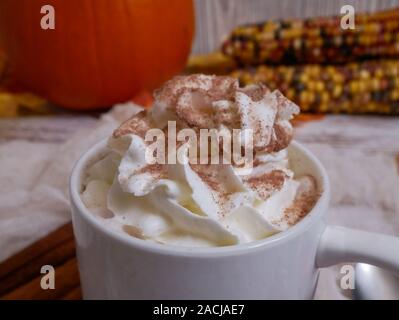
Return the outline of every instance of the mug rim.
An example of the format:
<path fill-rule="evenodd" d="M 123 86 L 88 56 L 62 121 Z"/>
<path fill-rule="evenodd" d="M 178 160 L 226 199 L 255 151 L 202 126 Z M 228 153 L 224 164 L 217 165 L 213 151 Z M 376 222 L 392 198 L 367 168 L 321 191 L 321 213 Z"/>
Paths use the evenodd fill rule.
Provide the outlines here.
<path fill-rule="evenodd" d="M 301 157 L 306 157 L 308 161 L 312 162 L 314 166 L 317 170 L 322 182 L 320 196 L 313 208 L 304 218 L 293 226 L 286 230 L 260 240 L 253 241 L 246 243 L 226 246 L 204 247 L 196 248 L 157 243 L 137 238 L 112 229 L 101 222 L 84 204 L 81 198 L 81 177 L 84 175 L 83 170 L 87 169 L 88 162 L 105 151 L 108 139 L 106 138 L 95 144 L 80 157 L 73 167 L 69 183 L 69 194 L 72 210 L 72 219 L 74 223 L 74 215 L 79 214 L 90 226 L 109 238 L 122 244 L 135 247 L 144 251 L 171 256 L 182 256 L 203 258 L 239 255 L 282 244 L 305 232 L 324 215 L 327 210 L 330 199 L 330 185 L 327 173 L 320 161 L 305 147 L 294 140 L 288 146 L 300 151 Z"/>

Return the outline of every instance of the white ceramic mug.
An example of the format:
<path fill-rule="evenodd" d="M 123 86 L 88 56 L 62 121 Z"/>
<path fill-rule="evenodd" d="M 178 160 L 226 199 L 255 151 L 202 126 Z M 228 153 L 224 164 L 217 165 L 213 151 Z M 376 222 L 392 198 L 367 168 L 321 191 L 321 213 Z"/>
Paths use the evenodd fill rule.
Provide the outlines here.
<path fill-rule="evenodd" d="M 80 275 L 84 298 L 89 299 L 309 299 L 313 297 L 318 277 L 318 268 L 324 267 L 343 262 L 363 262 L 373 264 L 397 273 L 399 269 L 399 238 L 339 227 L 325 225 L 324 218 L 329 205 L 330 189 L 327 174 L 318 160 L 307 149 L 293 141 L 288 149 L 292 168 L 297 175 L 310 174 L 316 178 L 321 196 L 312 211 L 298 223 L 286 231 L 262 240 L 233 246 L 205 248 L 187 248 L 158 244 L 138 239 L 109 229 L 84 206 L 80 196 L 85 169 L 106 152 L 106 141 L 102 141 L 83 155 L 73 169 L 70 184 L 73 224 L 76 241 Z"/>

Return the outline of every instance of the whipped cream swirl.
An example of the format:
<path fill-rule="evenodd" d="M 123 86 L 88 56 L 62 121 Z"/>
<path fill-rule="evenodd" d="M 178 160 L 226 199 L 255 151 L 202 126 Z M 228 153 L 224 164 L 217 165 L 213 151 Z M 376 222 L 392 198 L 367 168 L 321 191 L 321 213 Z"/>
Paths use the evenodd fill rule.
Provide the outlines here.
<path fill-rule="evenodd" d="M 155 102 L 152 109 L 140 112 L 122 124 L 108 141 L 109 153 L 89 168 L 82 197 L 86 206 L 107 224 L 134 237 L 167 244 L 193 247 L 233 245 L 262 239 L 288 228 L 300 220 L 312 207 L 316 199 L 316 187 L 314 179 L 309 176 L 296 178 L 290 169 L 286 148 L 292 138 L 292 127 L 289 121 L 300 109 L 277 91 L 270 92 L 264 85 L 253 85 L 241 88 L 234 78 L 200 75 L 175 77 L 154 93 Z M 147 131 L 152 128 L 166 129 L 168 121 L 176 121 L 178 128 L 210 128 L 218 130 L 253 129 L 253 169 L 250 174 L 240 175 L 242 168 L 233 164 L 192 164 L 188 161 L 174 164 L 147 164 L 145 153 L 148 143 L 144 138 Z M 188 151 L 182 156 L 188 158 Z"/>

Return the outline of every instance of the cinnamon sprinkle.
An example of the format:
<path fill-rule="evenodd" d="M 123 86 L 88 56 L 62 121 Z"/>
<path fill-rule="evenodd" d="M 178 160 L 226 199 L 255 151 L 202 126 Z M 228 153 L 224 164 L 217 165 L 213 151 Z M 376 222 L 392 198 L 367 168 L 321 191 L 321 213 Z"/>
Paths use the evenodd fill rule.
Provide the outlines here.
<path fill-rule="evenodd" d="M 315 204 L 319 196 L 320 195 L 309 192 L 298 196 L 294 201 L 290 207 L 286 208 L 283 215 L 282 220 L 286 222 L 289 226 L 293 226 L 297 223 L 309 213 Z"/>
<path fill-rule="evenodd" d="M 147 115 L 147 111 L 143 110 L 136 114 L 132 117 L 121 124 L 113 133 L 113 138 L 117 138 L 127 134 L 135 134 L 143 138 L 144 138 L 147 131 L 153 127 L 151 120 Z"/>
<path fill-rule="evenodd" d="M 248 86 L 243 88 L 239 88 L 237 91 L 243 92 L 251 98 L 251 100 L 256 102 L 262 100 L 266 94 L 270 92 L 270 91 L 264 84 L 260 83 L 260 84 L 252 85 L 248 85 Z"/>
<path fill-rule="evenodd" d="M 321 194 L 317 190 L 317 184 L 315 178 L 309 175 L 306 175 L 299 179 L 299 181 L 303 180 L 302 181 L 301 185 L 293 202 L 288 208 L 286 208 L 281 219 L 273 222 L 278 225 L 283 223 L 289 225 L 287 226 L 292 226 L 299 222 L 303 218 L 311 211 Z"/>
<path fill-rule="evenodd" d="M 219 165 L 209 164 L 191 164 L 191 167 L 197 174 L 209 187 L 215 191 L 221 192 L 225 191 L 221 189 L 221 182 L 219 178 L 218 169 L 219 171 Z"/>
<path fill-rule="evenodd" d="M 146 166 L 141 168 L 134 172 L 134 174 L 142 174 L 147 173 L 154 177 L 156 179 L 160 179 L 167 178 L 167 168 L 165 165 L 159 164 L 149 164 Z"/>
<path fill-rule="evenodd" d="M 273 171 L 265 173 L 261 175 L 248 178 L 245 182 L 252 190 L 256 191 L 260 198 L 264 200 L 270 197 L 273 192 L 280 190 L 283 186 L 285 181 L 288 177 L 284 171 L 280 170 L 273 170 Z"/>

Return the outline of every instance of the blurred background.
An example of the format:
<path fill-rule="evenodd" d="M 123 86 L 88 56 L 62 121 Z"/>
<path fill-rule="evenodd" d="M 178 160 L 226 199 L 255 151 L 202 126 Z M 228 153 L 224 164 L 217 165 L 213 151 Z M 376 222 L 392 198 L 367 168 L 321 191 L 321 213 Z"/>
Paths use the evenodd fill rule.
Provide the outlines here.
<path fill-rule="evenodd" d="M 330 211 L 327 218 L 331 223 L 399 236 L 399 0 L 324 1 L 320 0 L 114 0 L 0 0 L 0 298 L 77 299 L 81 297 L 71 228 L 68 195 L 68 177 L 73 165 L 80 155 L 92 145 L 109 135 L 120 122 L 126 119 L 140 107 L 152 107 L 152 90 L 174 75 L 196 73 L 230 75 L 238 78 L 242 85 L 259 82 L 280 90 L 301 107 L 301 115 L 294 120 L 295 138 L 311 149 L 322 161 L 329 173 L 333 191 Z M 316 295 L 318 299 L 347 299 L 352 297 L 351 291 L 339 288 L 340 266 L 322 270 Z M 42 264 L 53 264 L 61 278 L 59 288 L 51 292 L 38 289 L 39 269 Z M 355 9 L 355 29 L 341 29 L 341 7 L 349 4 Z"/>
<path fill-rule="evenodd" d="M 193 53 L 198 54 L 204 54 L 218 50 L 222 39 L 229 35 L 233 28 L 239 25 L 251 23 L 256 23 L 269 20 L 292 18 L 306 18 L 323 16 L 340 15 L 340 8 L 345 5 L 352 5 L 357 12 L 377 11 L 394 7 L 398 5 L 398 1 L 394 0 L 367 0 L 363 1 L 355 0 L 330 0 L 328 1 L 322 0 L 232 0 L 195 0 L 196 16 L 200 18 L 196 20 L 196 31 L 193 46 Z"/>

